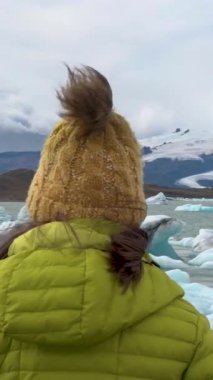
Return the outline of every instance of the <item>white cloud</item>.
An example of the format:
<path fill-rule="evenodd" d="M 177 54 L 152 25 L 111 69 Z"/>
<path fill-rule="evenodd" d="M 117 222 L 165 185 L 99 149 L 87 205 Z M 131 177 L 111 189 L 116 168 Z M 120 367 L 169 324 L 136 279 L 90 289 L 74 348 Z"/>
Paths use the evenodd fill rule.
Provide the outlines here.
<path fill-rule="evenodd" d="M 144 105 L 141 110 L 138 118 L 135 122 L 135 129 L 138 135 L 140 135 L 144 137 L 148 137 L 154 135 L 158 135 L 167 131 L 173 124 L 174 126 L 174 116 L 172 112 L 173 111 L 168 110 L 157 104 L 151 104 L 147 105 Z"/>
<path fill-rule="evenodd" d="M 58 109 L 58 105 L 55 98 L 55 88 L 65 80 L 66 75 L 62 62 L 67 61 L 71 66 L 83 63 L 94 66 L 108 77 L 113 87 L 116 109 L 125 115 L 131 122 L 137 134 L 141 137 L 173 129 L 177 126 L 184 128 L 212 128 L 213 116 L 212 102 L 213 90 L 212 68 L 213 62 L 213 32 L 212 28 L 213 0 L 116 0 L 46 0 L 28 1 L 0 0 L 0 47 L 1 51 L 0 72 L 0 115 L 1 127 L 22 128 L 24 124 L 10 119 L 13 114 L 20 120 L 25 117 L 33 129 L 44 130 L 55 120 Z M 16 88 L 16 99 L 2 101 L 2 93 L 6 92 Z"/>

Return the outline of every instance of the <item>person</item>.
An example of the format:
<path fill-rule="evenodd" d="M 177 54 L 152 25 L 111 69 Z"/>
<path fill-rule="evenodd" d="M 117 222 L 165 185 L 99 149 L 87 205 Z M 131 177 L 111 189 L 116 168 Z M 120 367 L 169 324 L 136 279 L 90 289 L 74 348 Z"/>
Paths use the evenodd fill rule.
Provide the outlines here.
<path fill-rule="evenodd" d="M 12 229 L 1 242 L 0 285 L 0 380 L 27 380 L 31 379 L 46 380 L 110 380 L 114 379 L 199 380 L 213 380 L 213 333 L 209 328 L 209 322 L 193 306 L 184 300 L 182 289 L 174 282 L 154 263 L 146 252 L 147 236 L 140 226 L 146 215 L 146 204 L 143 189 L 143 180 L 140 149 L 133 133 L 126 119 L 114 111 L 111 87 L 104 76 L 92 68 L 85 67 L 77 69 L 68 69 L 68 82 L 56 93 L 62 106 L 61 119 L 46 141 L 37 170 L 29 189 L 27 206 L 31 220 Z"/>

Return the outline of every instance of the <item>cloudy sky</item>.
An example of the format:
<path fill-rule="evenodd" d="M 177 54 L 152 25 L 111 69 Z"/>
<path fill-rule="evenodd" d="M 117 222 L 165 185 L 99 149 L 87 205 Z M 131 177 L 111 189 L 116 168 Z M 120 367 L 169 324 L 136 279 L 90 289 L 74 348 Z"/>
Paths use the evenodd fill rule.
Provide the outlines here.
<path fill-rule="evenodd" d="M 138 137 L 142 138 L 171 131 L 178 127 L 182 128 L 212 130 L 213 124 L 213 0 L 207 0 L 38 0 L 34 1 L 24 0 L 0 0 L 0 131 L 9 132 L 34 131 L 45 134 L 51 129 L 59 111 L 59 107 L 55 97 L 55 89 L 65 81 L 66 73 L 62 62 L 66 62 L 71 66 L 82 64 L 93 66 L 108 77 L 114 92 L 114 103 L 116 110 L 124 114 L 130 121 Z"/>

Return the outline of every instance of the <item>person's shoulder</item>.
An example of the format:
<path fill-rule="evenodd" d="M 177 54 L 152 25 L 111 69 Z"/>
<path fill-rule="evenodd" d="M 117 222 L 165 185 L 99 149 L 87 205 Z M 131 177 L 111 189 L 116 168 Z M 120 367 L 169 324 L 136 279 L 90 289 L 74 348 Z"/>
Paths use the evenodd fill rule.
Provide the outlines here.
<path fill-rule="evenodd" d="M 209 323 L 206 317 L 202 314 L 189 302 L 183 298 L 179 298 L 174 301 L 174 307 L 179 309 L 183 316 L 187 319 L 192 319 L 196 321 L 196 325 L 198 323 L 202 323 L 207 326 L 209 327 Z"/>
<path fill-rule="evenodd" d="M 202 314 L 190 303 L 181 297 L 175 300 L 169 305 L 165 309 L 162 313 L 166 313 L 169 318 L 174 318 L 174 325 L 177 329 L 180 328 L 185 332 L 185 337 L 190 337 L 190 341 L 195 342 L 197 341 L 199 336 L 201 336 L 210 329 L 210 325 L 208 319 Z"/>

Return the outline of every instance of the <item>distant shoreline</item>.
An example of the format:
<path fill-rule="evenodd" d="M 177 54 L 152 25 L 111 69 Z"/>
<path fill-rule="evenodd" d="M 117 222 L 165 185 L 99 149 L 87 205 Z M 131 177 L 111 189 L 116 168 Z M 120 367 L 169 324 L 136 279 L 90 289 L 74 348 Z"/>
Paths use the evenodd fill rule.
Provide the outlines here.
<path fill-rule="evenodd" d="M 17 170 L 10 171 L 0 175 L 0 202 L 24 202 L 27 196 L 28 189 L 34 175 L 34 171 L 27 169 L 15 169 Z M 150 184 L 146 184 L 144 186 L 146 198 L 156 195 L 161 192 L 166 196 L 172 198 L 187 198 L 191 199 L 195 198 L 200 199 L 204 198 L 209 199 L 213 199 L 213 188 L 203 188 L 199 189 L 183 188 L 169 188 Z"/>
<path fill-rule="evenodd" d="M 195 198 L 200 199 L 204 198 L 209 199 L 213 199 L 213 188 L 203 188 L 199 189 L 191 188 L 171 188 L 163 187 L 155 185 L 145 184 L 145 193 L 147 198 L 155 195 L 162 191 L 166 197 L 175 198 L 187 198 L 191 199 Z"/>

